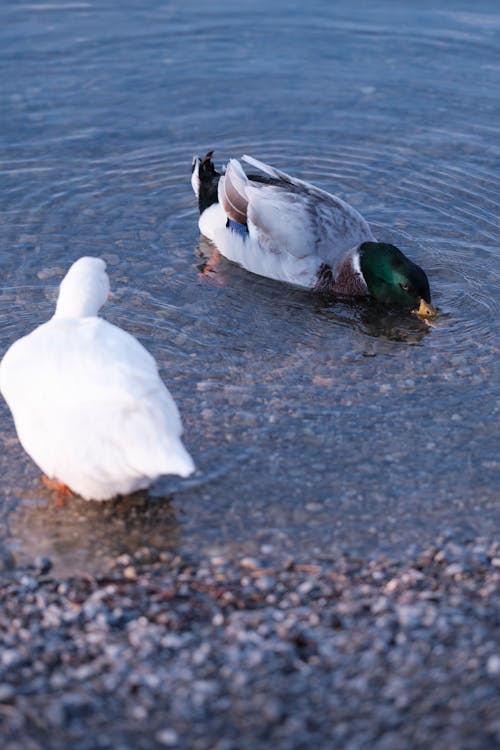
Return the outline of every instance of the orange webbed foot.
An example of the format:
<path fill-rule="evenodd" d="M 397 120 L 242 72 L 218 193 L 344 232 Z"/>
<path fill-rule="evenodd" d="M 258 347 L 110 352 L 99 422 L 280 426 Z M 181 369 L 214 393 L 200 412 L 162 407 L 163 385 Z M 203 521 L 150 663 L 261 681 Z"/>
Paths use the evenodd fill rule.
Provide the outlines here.
<path fill-rule="evenodd" d="M 50 478 L 46 475 L 42 475 L 41 480 L 42 484 L 49 489 L 57 493 L 57 498 L 56 507 L 60 508 L 64 507 L 64 502 L 65 498 L 69 496 L 74 494 L 70 488 L 66 485 L 58 480 L 54 478 Z"/>
<path fill-rule="evenodd" d="M 208 257 L 201 254 L 202 262 L 198 265 L 199 273 L 198 277 L 200 281 L 204 280 L 206 277 L 217 272 L 216 266 L 219 264 L 221 256 L 217 248 L 213 248 L 210 256 Z"/>

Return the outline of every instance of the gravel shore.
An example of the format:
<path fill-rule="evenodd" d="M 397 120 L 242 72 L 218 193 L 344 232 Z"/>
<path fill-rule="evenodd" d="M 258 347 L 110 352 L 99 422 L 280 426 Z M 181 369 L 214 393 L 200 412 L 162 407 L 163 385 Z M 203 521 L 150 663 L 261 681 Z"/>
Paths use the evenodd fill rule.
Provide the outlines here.
<path fill-rule="evenodd" d="M 190 750 L 232 750 L 325 748 L 395 750 L 403 748 L 484 750 L 500 746 L 500 544 L 479 540 L 462 545 L 445 539 L 408 561 L 368 560 L 341 553 L 313 561 L 276 560 L 264 545 L 261 558 L 190 559 L 146 547 L 119 558 L 105 575 L 54 579 L 49 559 L 37 559 L 30 568 L 9 570 L 9 559 L 4 559 L 0 576 L 0 732 L 3 750 L 65 750 L 179 748 Z"/>

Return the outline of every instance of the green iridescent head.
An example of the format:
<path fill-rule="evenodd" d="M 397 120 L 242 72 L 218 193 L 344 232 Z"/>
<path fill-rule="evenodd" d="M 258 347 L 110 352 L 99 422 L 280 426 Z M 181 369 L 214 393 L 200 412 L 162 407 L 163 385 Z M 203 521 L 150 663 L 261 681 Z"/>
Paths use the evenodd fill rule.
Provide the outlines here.
<path fill-rule="evenodd" d="M 376 242 L 365 242 L 360 245 L 359 252 L 361 270 L 370 294 L 377 300 L 385 304 L 409 310 L 416 311 L 427 317 L 435 315 L 435 310 L 431 304 L 431 296 L 427 276 L 421 268 L 406 257 L 398 248 L 391 244 Z"/>

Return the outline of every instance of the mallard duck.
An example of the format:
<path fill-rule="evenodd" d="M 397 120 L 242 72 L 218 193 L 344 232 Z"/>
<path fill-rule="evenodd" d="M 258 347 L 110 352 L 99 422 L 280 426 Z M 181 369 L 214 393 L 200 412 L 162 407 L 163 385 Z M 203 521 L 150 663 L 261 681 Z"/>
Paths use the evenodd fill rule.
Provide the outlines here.
<path fill-rule="evenodd" d="M 55 313 L 51 319 L 11 345 L 0 364 L 0 389 L 11 410 L 21 444 L 45 475 L 62 489 L 67 488 L 86 499 L 104 500 L 144 489 L 162 474 L 177 474 L 185 478 L 194 471 L 193 461 L 181 442 L 182 424 L 176 404 L 160 378 L 155 360 L 132 335 L 97 316 L 109 293 L 109 281 L 104 260 L 93 257 L 82 257 L 73 264 L 61 282 Z"/>
<path fill-rule="evenodd" d="M 223 174 L 216 172 L 210 151 L 204 158 L 194 157 L 191 182 L 199 204 L 199 229 L 212 242 L 223 256 L 254 273 L 324 293 L 353 296 L 371 296 L 382 303 L 413 311 L 424 317 L 435 316 L 426 273 L 392 244 L 376 241 L 366 220 L 346 202 L 304 181 L 295 178 L 250 156 L 243 156 L 242 160 L 259 171 L 255 174 L 246 174 L 239 160 L 231 159 Z"/>

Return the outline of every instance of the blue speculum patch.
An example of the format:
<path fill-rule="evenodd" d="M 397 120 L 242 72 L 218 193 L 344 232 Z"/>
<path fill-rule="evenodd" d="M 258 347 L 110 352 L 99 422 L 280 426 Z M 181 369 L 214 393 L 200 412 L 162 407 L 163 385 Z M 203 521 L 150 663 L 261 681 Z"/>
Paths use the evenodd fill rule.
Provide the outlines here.
<path fill-rule="evenodd" d="M 231 219 L 227 219 L 226 227 L 239 234 L 245 238 L 248 234 L 248 229 L 246 225 L 242 224 Z"/>

